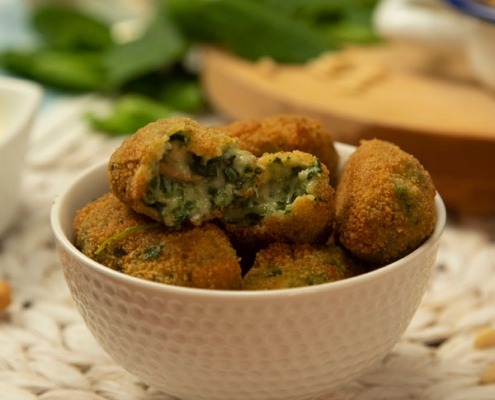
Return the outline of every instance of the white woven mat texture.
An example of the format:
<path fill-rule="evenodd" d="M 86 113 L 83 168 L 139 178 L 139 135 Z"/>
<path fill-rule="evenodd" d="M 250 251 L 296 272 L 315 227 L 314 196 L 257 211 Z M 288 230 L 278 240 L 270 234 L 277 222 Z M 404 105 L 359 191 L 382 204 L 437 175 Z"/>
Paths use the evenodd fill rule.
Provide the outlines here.
<path fill-rule="evenodd" d="M 12 286 L 13 302 L 0 316 L 0 400 L 166 400 L 170 398 L 146 386 L 113 362 L 95 342 L 75 308 L 65 283 L 55 249 L 49 221 L 50 206 L 57 193 L 82 170 L 96 162 L 105 159 L 122 139 L 110 139 L 101 134 L 89 132 L 76 111 L 81 108 L 66 104 L 54 107 L 41 115 L 36 124 L 23 183 L 23 190 L 17 222 L 0 241 L 0 280 L 8 280 Z M 356 381 L 319 400 L 495 400 L 495 220 L 455 219 L 450 218 L 440 246 L 437 263 L 427 292 L 417 313 L 402 339 L 382 363 Z"/>

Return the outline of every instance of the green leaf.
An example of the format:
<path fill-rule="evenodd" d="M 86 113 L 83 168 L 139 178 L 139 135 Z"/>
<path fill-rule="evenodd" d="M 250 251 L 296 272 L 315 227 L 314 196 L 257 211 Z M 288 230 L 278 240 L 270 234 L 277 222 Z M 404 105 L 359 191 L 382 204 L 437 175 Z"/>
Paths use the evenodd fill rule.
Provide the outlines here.
<path fill-rule="evenodd" d="M 372 15 L 379 0 L 307 0 L 303 1 L 299 0 L 249 0 L 252 1 L 257 1 L 275 10 L 286 15 L 290 18 L 303 21 L 322 33 L 330 45 L 340 49 L 347 44 L 368 44 L 378 42 L 379 38 L 374 29 L 372 22 Z"/>
<path fill-rule="evenodd" d="M 165 84 L 158 97 L 160 99 L 166 104 L 172 108 L 187 113 L 199 113 L 205 109 L 205 101 L 203 97 L 203 92 L 197 79 L 170 79 Z"/>
<path fill-rule="evenodd" d="M 258 2 L 243 0 L 191 0 L 187 1 L 177 0 L 166 0 L 165 6 L 171 17 L 188 36 L 192 41 L 213 43 L 223 46 L 241 57 L 255 60 L 265 56 L 271 57 L 277 61 L 291 63 L 301 63 L 317 56 L 323 52 L 330 49 L 324 38 L 314 29 L 301 21 L 292 19 L 285 15 Z"/>
<path fill-rule="evenodd" d="M 133 133 L 145 125 L 158 119 L 168 117 L 173 114 L 173 110 L 165 104 L 153 100 L 147 97 L 137 94 L 128 94 L 122 96 L 118 99 L 109 115 L 102 116 L 91 113 L 86 116 L 94 129 L 114 135 L 127 134 Z"/>
<path fill-rule="evenodd" d="M 105 65 L 108 71 L 111 84 L 116 87 L 156 70 L 164 69 L 181 60 L 184 55 L 188 45 L 180 33 L 164 14 L 160 14 L 141 38 L 135 41 L 115 46 L 108 51 L 105 57 Z"/>
<path fill-rule="evenodd" d="M 347 43 L 362 44 L 369 44 L 381 41 L 379 37 L 371 26 L 367 26 L 364 24 L 353 23 L 349 21 L 339 23 L 335 24 L 326 30 L 329 38 L 334 41 L 337 41 L 343 44 Z"/>
<path fill-rule="evenodd" d="M 0 62 L 8 69 L 12 71 L 43 83 L 63 89 L 75 91 L 86 91 L 101 90 L 107 88 L 106 75 L 101 63 L 101 55 L 97 53 L 85 53 L 81 52 L 75 53 L 66 51 L 50 50 L 41 49 L 27 52 L 11 51 L 7 51 L 1 55 Z"/>
<path fill-rule="evenodd" d="M 154 228 L 159 226 L 159 223 L 152 223 L 150 224 L 144 224 L 136 225 L 128 227 L 121 231 L 114 234 L 109 237 L 104 241 L 100 245 L 96 250 L 94 254 L 97 255 L 104 251 L 106 247 L 115 241 L 122 239 L 131 234 L 135 232 Z"/>
<path fill-rule="evenodd" d="M 88 50 L 88 49 L 99 50 L 109 47 L 113 44 L 110 28 L 107 24 L 95 18 L 72 7 L 53 4 L 37 7 L 32 16 L 32 23 L 36 30 L 51 47 L 58 49 L 62 49 L 75 50 L 79 49 Z"/>

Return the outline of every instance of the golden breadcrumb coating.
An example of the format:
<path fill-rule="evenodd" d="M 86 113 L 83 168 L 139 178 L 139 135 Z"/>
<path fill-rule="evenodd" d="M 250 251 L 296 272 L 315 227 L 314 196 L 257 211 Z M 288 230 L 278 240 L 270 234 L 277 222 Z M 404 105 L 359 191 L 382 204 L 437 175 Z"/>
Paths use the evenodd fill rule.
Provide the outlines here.
<path fill-rule="evenodd" d="M 163 225 L 135 212 L 117 199 L 113 194 L 109 193 L 90 203 L 77 212 L 74 220 L 75 244 L 87 256 L 108 267 L 132 276 L 152 281 L 180 286 L 215 289 L 239 289 L 241 282 L 241 271 L 238 258 L 227 237 L 221 229 L 211 224 L 178 231 L 168 229 Z"/>
<path fill-rule="evenodd" d="M 271 241 L 304 242 L 325 241 L 332 232 L 334 213 L 334 190 L 329 181 L 329 169 L 315 156 L 300 151 L 267 153 L 259 158 L 247 151 L 238 148 L 236 141 L 225 134 L 204 128 L 190 119 L 160 120 L 140 130 L 117 149 L 110 159 L 110 181 L 114 194 L 137 212 L 147 215 L 172 227 L 181 228 L 187 221 L 197 225 L 210 220 L 221 220 L 236 241 L 265 243 Z"/>
<path fill-rule="evenodd" d="M 257 156 L 261 156 L 265 153 L 271 153 L 298 150 L 312 154 L 319 158 L 321 162 L 327 166 L 332 184 L 336 184 L 339 159 L 332 135 L 317 119 L 299 115 L 287 114 L 280 114 L 257 119 L 249 119 L 236 121 L 218 128 L 239 140 L 241 147 Z"/>
<path fill-rule="evenodd" d="M 337 182 L 338 156 L 331 135 L 314 119 L 296 115 L 276 115 L 256 120 L 246 120 L 215 128 L 203 126 L 190 118 L 178 117 L 163 119 L 147 125 L 122 142 L 109 159 L 108 176 L 111 192 L 83 207 L 74 218 L 75 244 L 87 256 L 108 267 L 138 278 L 174 285 L 201 288 L 243 290 L 277 289 L 313 285 L 344 279 L 394 261 L 413 251 L 431 235 L 436 223 L 435 200 L 436 191 L 429 175 L 418 160 L 395 145 L 381 140 L 365 140 L 348 159 Z"/>
<path fill-rule="evenodd" d="M 152 189 L 161 185 L 171 185 L 170 181 L 182 183 L 182 191 L 186 190 L 195 191 L 194 183 L 203 178 L 194 168 L 201 169 L 210 160 L 221 157 L 230 148 L 235 147 L 236 141 L 224 134 L 219 133 L 201 125 L 192 119 L 181 117 L 161 119 L 147 125 L 125 140 L 112 154 L 109 161 L 109 180 L 112 191 L 118 198 L 136 211 L 171 226 L 181 225 L 185 218 L 198 225 L 205 221 L 215 218 L 219 214 L 219 209 L 210 209 L 202 214 L 198 203 L 196 210 L 189 214 L 187 201 L 169 208 L 173 208 L 174 216 L 164 215 L 161 211 L 163 206 L 159 199 L 153 197 Z M 158 179 L 161 173 L 171 179 L 164 182 Z M 167 203 L 174 203 L 175 199 L 166 198 Z M 182 193 L 176 193 L 177 197 L 181 197 Z M 181 143 L 184 149 L 180 148 Z"/>
<path fill-rule="evenodd" d="M 357 257 L 376 264 L 381 265 L 397 260 L 415 249 L 432 233 L 436 223 L 435 198 L 436 191 L 430 176 L 418 160 L 395 145 L 385 141 L 375 139 L 363 141 L 347 162 L 336 190 L 336 221 L 335 234 L 338 241 Z"/>
<path fill-rule="evenodd" d="M 274 243 L 257 253 L 253 266 L 245 276 L 242 285 L 243 290 L 257 290 L 278 289 L 309 286 L 336 281 L 354 276 L 364 272 L 361 263 L 350 256 L 341 248 L 332 243 L 325 245 L 315 245 L 307 244 L 291 245 L 284 243 Z"/>

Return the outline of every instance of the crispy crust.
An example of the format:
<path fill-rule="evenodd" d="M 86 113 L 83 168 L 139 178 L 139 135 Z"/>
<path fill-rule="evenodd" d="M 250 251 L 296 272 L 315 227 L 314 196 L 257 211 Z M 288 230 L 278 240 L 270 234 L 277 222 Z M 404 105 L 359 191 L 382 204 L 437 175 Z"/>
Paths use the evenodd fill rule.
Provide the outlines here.
<path fill-rule="evenodd" d="M 436 221 L 436 217 L 434 197 L 436 192 L 430 176 L 417 159 L 402 150 L 397 146 L 387 142 L 375 139 L 367 141 L 363 141 L 347 162 L 336 190 L 336 238 L 351 252 L 362 259 L 379 265 L 389 263 L 407 254 L 420 245 L 433 231 Z"/>
<path fill-rule="evenodd" d="M 348 255 L 340 248 L 333 243 L 326 245 L 317 245 L 305 244 L 291 245 L 284 243 L 274 243 L 257 253 L 253 266 L 243 279 L 242 290 L 258 290 L 277 289 L 306 286 L 331 282 L 354 276 L 364 272 L 361 264 Z"/>
<path fill-rule="evenodd" d="M 300 115 L 287 115 L 281 114 L 258 119 L 240 120 L 218 128 L 238 140 L 241 147 L 259 157 L 266 153 L 298 150 L 312 154 L 319 158 L 323 164 L 327 166 L 332 185 L 336 184 L 339 157 L 334 145 L 334 141 L 330 132 L 326 130 L 318 120 Z"/>
<path fill-rule="evenodd" d="M 139 130 L 133 135 L 123 141 L 110 157 L 108 169 L 108 176 L 111 189 L 115 196 L 138 212 L 160 221 L 161 217 L 157 211 L 143 202 L 144 197 L 149 183 L 158 172 L 158 163 L 163 155 L 171 135 L 182 132 L 189 137 L 188 150 L 197 155 L 208 159 L 220 156 L 227 147 L 236 143 L 235 140 L 210 128 L 204 127 L 192 119 L 180 117 L 161 119 L 147 125 Z"/>
<path fill-rule="evenodd" d="M 270 289 L 311 285 L 345 278 L 396 260 L 418 247 L 432 232 L 436 222 L 434 185 L 428 173 L 414 157 L 393 144 L 379 140 L 363 141 L 346 163 L 336 190 L 331 185 L 335 182 L 338 160 L 332 138 L 317 121 L 305 117 L 280 115 L 259 120 L 241 121 L 218 128 L 207 128 L 188 118 L 170 118 L 157 121 L 144 127 L 122 142 L 109 159 L 108 176 L 112 192 L 88 204 L 78 212 L 74 220 L 77 247 L 89 257 L 111 268 L 139 278 L 181 286 L 217 289 L 240 289 L 242 280 L 239 254 L 243 256 L 243 267 L 249 270 L 242 288 L 247 290 Z M 178 160 L 187 159 L 196 169 L 196 158 L 189 159 L 190 153 L 207 160 L 219 157 L 227 158 L 240 149 L 245 150 L 238 160 L 251 159 L 250 171 L 256 171 L 253 180 L 235 194 L 234 200 L 221 209 L 207 210 L 199 220 L 178 230 L 165 227 L 159 211 L 145 203 L 149 183 L 161 173 L 171 179 L 182 180 L 184 176 L 172 175 L 189 172 L 175 167 Z M 186 142 L 186 156 L 172 156 L 163 162 L 165 151 Z M 170 144 L 170 136 L 180 132 L 187 140 L 178 139 Z M 225 230 L 206 222 L 216 218 Z M 232 164 L 220 164 L 217 171 L 224 171 Z M 210 199 L 202 195 L 194 198 Z"/>
<path fill-rule="evenodd" d="M 87 256 L 104 265 L 132 276 L 157 282 L 190 287 L 216 289 L 239 289 L 241 284 L 241 271 L 238 258 L 225 233 L 217 227 L 211 224 L 179 231 L 173 231 L 146 217 L 138 214 L 117 199 L 113 194 L 109 193 L 90 203 L 78 211 L 74 220 L 75 244 Z"/>

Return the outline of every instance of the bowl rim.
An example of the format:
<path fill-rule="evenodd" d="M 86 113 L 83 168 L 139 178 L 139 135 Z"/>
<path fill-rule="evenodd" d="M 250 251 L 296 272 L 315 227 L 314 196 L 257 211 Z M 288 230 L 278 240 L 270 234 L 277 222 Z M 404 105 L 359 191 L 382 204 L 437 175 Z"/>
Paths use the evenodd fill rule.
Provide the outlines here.
<path fill-rule="evenodd" d="M 495 22 L 495 7 L 488 5 L 484 4 L 481 2 L 473 0 L 444 0 L 449 4 L 455 8 L 459 11 L 463 13 L 491 23 Z"/>
<path fill-rule="evenodd" d="M 419 247 L 399 260 L 365 273 L 338 281 L 325 283 L 311 286 L 270 290 L 254 290 L 250 291 L 236 290 L 196 288 L 185 287 L 151 281 L 124 274 L 107 267 L 93 260 L 79 251 L 65 233 L 61 223 L 61 219 L 67 199 L 72 191 L 79 186 L 82 180 L 107 168 L 108 159 L 87 168 L 78 174 L 65 189 L 56 196 L 52 204 L 50 215 L 51 228 L 58 243 L 60 245 L 81 263 L 113 280 L 132 285 L 141 290 L 147 290 L 191 297 L 205 297 L 223 299 L 227 298 L 231 300 L 236 299 L 273 299 L 307 295 L 311 293 L 317 294 L 328 291 L 346 290 L 351 287 L 360 285 L 367 281 L 373 281 L 387 275 L 392 274 L 397 270 L 406 265 L 413 259 L 422 255 L 438 242 L 445 228 L 447 216 L 445 205 L 439 193 L 435 194 L 435 207 L 437 215 L 437 221 L 433 232 Z M 336 142 L 336 147 L 342 149 L 354 149 L 354 146 Z"/>
<path fill-rule="evenodd" d="M 8 77 L 0 77 L 0 92 L 6 92 L 11 95 L 21 96 L 24 100 L 21 108 L 19 111 L 19 116 L 12 119 L 12 123 L 3 128 L 4 132 L 0 136 L 0 148 L 14 139 L 30 123 L 41 103 L 43 92 L 41 85 L 26 79 Z"/>

